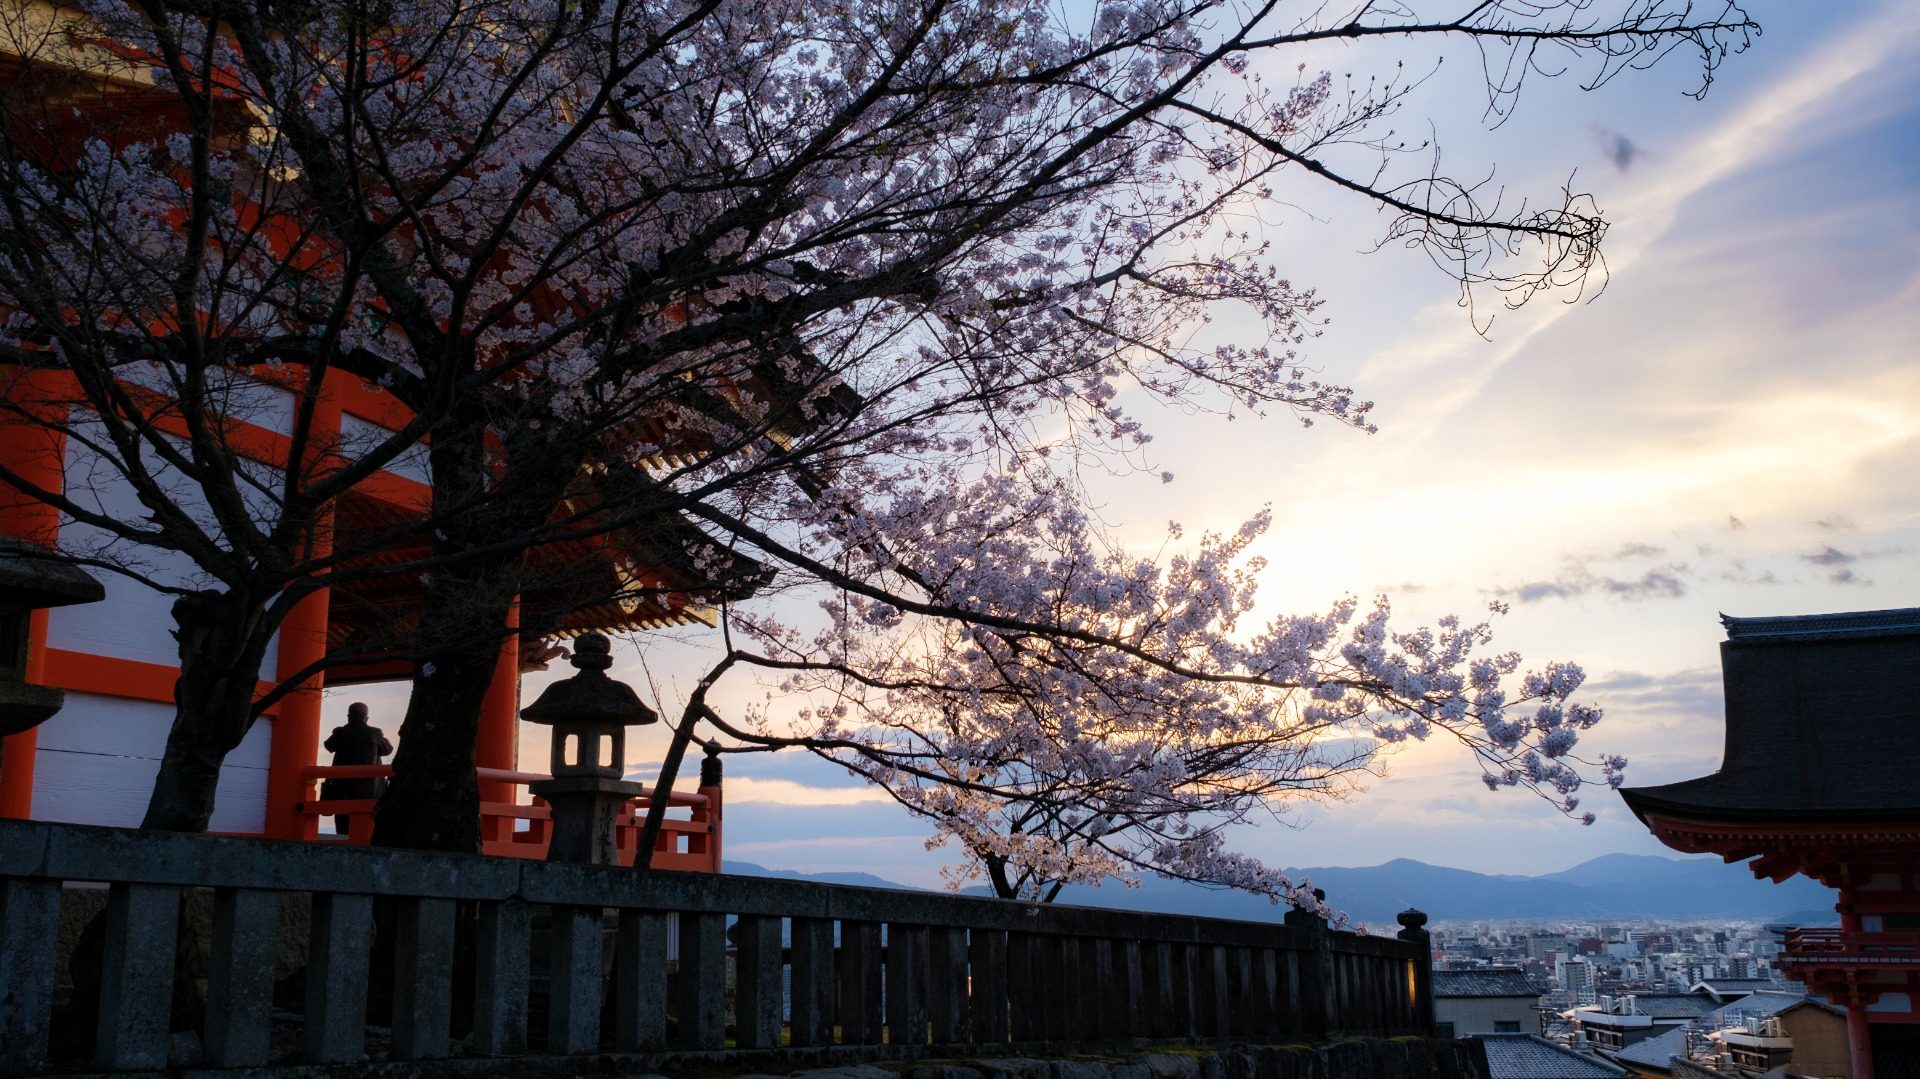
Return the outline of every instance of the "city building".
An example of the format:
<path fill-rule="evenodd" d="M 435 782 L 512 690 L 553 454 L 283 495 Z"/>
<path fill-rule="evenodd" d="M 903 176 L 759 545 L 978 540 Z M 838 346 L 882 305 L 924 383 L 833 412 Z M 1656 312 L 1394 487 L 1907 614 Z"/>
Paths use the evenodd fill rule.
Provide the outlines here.
<path fill-rule="evenodd" d="M 1438 1032 L 1443 1036 L 1463 1037 L 1491 1033 L 1537 1032 L 1539 995 L 1522 970 L 1509 967 L 1462 970 L 1435 969 L 1432 974 L 1432 988 Z"/>
<path fill-rule="evenodd" d="M 1604 997 L 1591 1006 L 1575 1008 L 1567 1016 L 1573 1024 L 1576 1045 L 1604 1052 L 1616 1051 L 1676 1029 L 1714 1009 L 1717 1002 L 1705 993 L 1647 993 Z"/>
<path fill-rule="evenodd" d="M 1659 1035 L 1607 1055 L 1643 1079 L 1706 1075 L 1747 1079 L 1769 1073 L 1837 1079 L 1852 1079 L 1843 1010 L 1800 992 L 1761 990 Z"/>
<path fill-rule="evenodd" d="M 1911 688 L 1920 676 L 1920 608 L 1825 615 L 1723 619 L 1728 637 L 1721 645 L 1726 717 L 1724 764 L 1712 776 L 1621 791 L 1631 809 L 1662 843 L 1688 853 L 1713 852 L 1730 861 L 1750 860 L 1754 875 L 1780 882 L 1799 872 L 1838 890 L 1839 929 L 1791 929 L 1777 966 L 1812 991 L 1847 1010 L 1852 1079 L 1872 1079 L 1878 1066 L 1890 1077 L 1920 1073 L 1920 772 L 1920 721 Z"/>

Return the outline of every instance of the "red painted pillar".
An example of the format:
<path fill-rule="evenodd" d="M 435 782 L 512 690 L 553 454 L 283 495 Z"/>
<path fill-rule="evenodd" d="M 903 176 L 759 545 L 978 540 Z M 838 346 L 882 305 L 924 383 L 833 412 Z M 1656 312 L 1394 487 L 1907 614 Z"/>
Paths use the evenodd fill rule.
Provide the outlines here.
<path fill-rule="evenodd" d="M 318 818 L 299 813 L 299 804 L 309 799 L 309 785 L 302 772 L 315 763 L 319 752 L 323 704 L 324 675 L 314 675 L 280 700 L 271 727 L 265 832 L 269 837 L 287 839 L 312 839 L 317 837 Z M 326 634 L 330 605 L 329 591 L 322 589 L 300 601 L 281 624 L 277 662 L 277 674 L 284 677 L 324 658 L 327 649 Z"/>
<path fill-rule="evenodd" d="M 324 674 L 311 675 L 279 701 L 271 726 L 265 831 L 268 837 L 287 839 L 315 839 L 318 833 L 318 818 L 300 813 L 300 805 L 314 793 L 303 772 L 318 761 L 323 706 Z M 330 611 L 330 591 L 322 588 L 298 602 L 280 625 L 276 675 L 281 680 L 325 658 L 328 649 L 327 634 Z M 310 473 L 331 463 L 327 456 L 338 441 L 341 418 L 340 403 L 328 384 L 319 391 L 308 444 L 301 449 L 301 460 Z M 323 557 L 331 551 L 332 510 L 324 509 L 316 522 L 312 556 Z"/>
<path fill-rule="evenodd" d="M 1871 1044 L 1871 1033 L 1865 1006 L 1851 1002 L 1847 1009 L 1847 1027 L 1852 1079 L 1874 1079 L 1874 1067 Z"/>
<path fill-rule="evenodd" d="M 0 460 L 24 480 L 54 492 L 63 489 L 65 437 L 61 430 L 41 425 L 16 414 L 0 413 Z M 37 731 L 29 730 L 4 740 L 4 752 L 0 754 L 0 817 L 26 818 L 31 815 Z M 0 483 L 0 533 L 50 547 L 58 541 L 59 512 L 6 483 Z M 26 680 L 32 683 L 43 683 L 48 613 L 44 608 L 31 613 Z M 52 396 L 44 378 L 35 374 L 20 374 L 8 390 L 17 404 L 36 412 Z"/>
<path fill-rule="evenodd" d="M 479 767 L 518 771 L 519 651 L 518 640 L 519 610 L 517 602 L 509 609 L 507 627 L 509 631 L 504 639 L 480 713 L 474 759 Z M 479 784 L 480 802 L 512 803 L 517 797 L 515 784 L 497 780 L 482 780 Z M 510 818 L 486 817 L 483 808 L 482 831 L 484 841 L 510 840 L 513 823 Z"/>
<path fill-rule="evenodd" d="M 1849 998 L 1846 1002 L 1846 1013 L 1851 1079 L 1874 1079 L 1874 1065 L 1871 1043 L 1871 1031 L 1866 1007 L 1869 1002 L 1862 997 L 1855 973 L 1849 975 Z M 1842 887 L 1836 909 L 1840 914 L 1842 934 L 1858 934 L 1861 930 L 1861 919 L 1856 910 L 1850 888 Z"/>

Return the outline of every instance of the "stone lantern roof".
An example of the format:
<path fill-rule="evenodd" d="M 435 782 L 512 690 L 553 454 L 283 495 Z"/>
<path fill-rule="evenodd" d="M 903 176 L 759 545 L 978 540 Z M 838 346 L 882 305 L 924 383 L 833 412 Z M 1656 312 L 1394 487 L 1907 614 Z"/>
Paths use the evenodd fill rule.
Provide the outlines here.
<path fill-rule="evenodd" d="M 613 727 L 653 724 L 659 720 L 658 714 L 638 697 L 632 687 L 607 675 L 611 662 L 609 638 L 599 633 L 587 633 L 576 638 L 571 663 L 578 670 L 575 675 L 549 685 L 535 702 L 521 710 L 521 717 L 528 721 L 551 726 L 561 723 L 579 723 Z"/>
<path fill-rule="evenodd" d="M 0 600 L 12 606 L 36 609 L 95 602 L 104 598 L 104 586 L 88 573 L 46 548 L 17 538 L 0 536 Z"/>

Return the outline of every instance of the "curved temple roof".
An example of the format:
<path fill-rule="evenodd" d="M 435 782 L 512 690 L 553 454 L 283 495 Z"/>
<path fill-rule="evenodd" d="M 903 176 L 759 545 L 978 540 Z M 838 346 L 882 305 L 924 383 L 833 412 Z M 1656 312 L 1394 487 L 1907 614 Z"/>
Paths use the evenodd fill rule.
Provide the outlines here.
<path fill-rule="evenodd" d="M 1621 790 L 1629 806 L 1644 823 L 1649 814 L 1698 820 L 1803 823 L 1841 820 L 1884 823 L 1920 821 L 1920 672 L 1920 608 L 1821 615 L 1756 618 L 1722 617 L 1729 637 L 1721 646 L 1726 708 L 1726 741 L 1722 768 L 1712 775 L 1668 784 Z"/>

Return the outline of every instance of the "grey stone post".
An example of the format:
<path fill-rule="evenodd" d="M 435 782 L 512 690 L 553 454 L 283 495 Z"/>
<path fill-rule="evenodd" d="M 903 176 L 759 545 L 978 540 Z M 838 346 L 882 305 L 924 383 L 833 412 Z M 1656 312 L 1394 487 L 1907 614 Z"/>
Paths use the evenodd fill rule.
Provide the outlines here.
<path fill-rule="evenodd" d="M 1045 1036 L 1048 1040 L 1070 1043 L 1081 1039 L 1079 1006 L 1080 984 L 1080 956 L 1077 938 L 1050 935 L 1042 939 L 1041 966 L 1037 974 L 1042 988 L 1041 993 L 1045 1011 Z"/>
<path fill-rule="evenodd" d="M 215 1067 L 258 1067 L 267 1063 L 269 1058 L 274 964 L 277 950 L 281 902 L 279 893 L 257 889 L 222 888 L 215 893 L 213 932 L 207 992 L 206 1063 Z"/>
<path fill-rule="evenodd" d="M 304 1033 L 306 1062 L 317 1064 L 355 1063 L 364 1059 L 370 944 L 373 928 L 371 895 L 316 893 L 312 899 Z"/>
<path fill-rule="evenodd" d="M 842 919 L 838 961 L 838 1017 L 844 1045 L 874 1045 L 880 1043 L 882 1010 L 881 987 L 880 924 Z"/>
<path fill-rule="evenodd" d="M 471 1044 L 476 1053 L 488 1055 L 511 1055 L 525 1052 L 528 1015 L 528 989 L 530 978 L 531 920 L 529 905 L 519 898 L 481 904 L 476 935 L 474 1021 Z"/>
<path fill-rule="evenodd" d="M 1124 1004 L 1121 988 L 1114 985 L 1113 942 L 1104 938 L 1089 937 L 1079 940 L 1080 954 L 1079 974 L 1080 1036 L 1083 1040 L 1102 1041 L 1115 1035 L 1116 1004 Z"/>
<path fill-rule="evenodd" d="M 1217 1038 L 1225 1038 L 1232 1033 L 1232 1002 L 1230 990 L 1230 964 L 1227 946 L 1222 945 L 1207 945 L 1198 950 L 1201 968 L 1200 979 L 1206 990 L 1203 1000 L 1203 1009 L 1206 1013 L 1204 1030 L 1207 1035 Z"/>
<path fill-rule="evenodd" d="M 666 1039 L 667 915 L 659 912 L 627 909 L 620 912 L 615 955 L 615 1023 L 616 1047 L 625 1052 L 653 1051 L 664 1047 Z"/>
<path fill-rule="evenodd" d="M 95 1057 L 100 1066 L 115 1069 L 154 1069 L 166 1067 L 169 1056 L 171 1004 L 181 890 L 165 885 L 115 883 L 110 887 Z"/>
<path fill-rule="evenodd" d="M 1306 939 L 1303 953 L 1297 955 L 1299 1016 L 1302 1029 L 1298 1033 L 1312 1037 L 1323 1037 L 1338 1028 L 1336 970 L 1332 951 L 1330 931 L 1324 919 L 1311 910 L 1295 909 L 1285 914 L 1285 924 L 1302 931 Z"/>
<path fill-rule="evenodd" d="M 885 1004 L 889 1043 L 893 1045 L 918 1047 L 927 1045 L 927 959 L 929 932 L 926 927 L 890 923 L 887 929 L 885 980 Z"/>
<path fill-rule="evenodd" d="M 932 1042 L 937 1045 L 961 1044 L 970 1039 L 970 1024 L 968 990 L 968 951 L 967 932 L 964 928 L 936 927 L 929 932 L 929 1006 Z"/>
<path fill-rule="evenodd" d="M 1412 1018 L 1416 1031 L 1430 1035 L 1436 1028 L 1432 982 L 1432 949 L 1430 932 L 1424 928 L 1428 920 L 1427 915 L 1416 909 L 1410 908 L 1398 914 L 1396 919 L 1402 928 L 1397 935 L 1399 939 L 1417 945 L 1420 949 L 1420 957 L 1413 961 L 1413 985 Z"/>
<path fill-rule="evenodd" d="M 699 1050 L 723 1049 L 726 1014 L 725 983 L 725 915 L 705 912 L 680 912 L 680 921 L 680 996 L 677 1013 L 680 1048 Z"/>
<path fill-rule="evenodd" d="M 780 1044 L 783 996 L 781 942 L 781 921 L 780 917 L 745 915 L 736 923 L 736 1042 L 742 1048 L 778 1048 Z"/>
<path fill-rule="evenodd" d="M 1168 1032 L 1177 1037 L 1198 1037 L 1203 1034 L 1202 997 L 1196 976 L 1199 945 L 1175 941 L 1171 946 L 1171 976 L 1168 1015 L 1173 1028 Z"/>
<path fill-rule="evenodd" d="M 552 909 L 550 932 L 548 1053 L 563 1055 L 592 1052 L 599 1047 L 602 977 L 602 910 L 598 907 L 557 906 Z"/>
<path fill-rule="evenodd" d="M 44 1062 L 47 1056 L 61 887 L 57 880 L 0 878 L 0 1071 L 24 1070 Z"/>
<path fill-rule="evenodd" d="M 1043 992 L 1038 980 L 1039 957 L 1042 947 L 1041 939 L 1032 933 L 1008 932 L 1006 945 L 1005 984 L 1008 1003 L 1010 1035 L 1013 1042 L 1037 1042 L 1045 1037 Z"/>
<path fill-rule="evenodd" d="M 971 971 L 971 988 L 969 1004 L 969 1023 L 973 1041 L 984 1044 L 1005 1044 L 1009 1037 L 1008 1014 L 1008 981 L 1009 959 L 1008 935 L 1002 930 L 976 928 L 969 932 L 968 960 Z"/>
<path fill-rule="evenodd" d="M 835 953 L 832 920 L 796 917 L 791 920 L 791 1044 L 795 1046 L 816 1046 L 831 1044 L 835 1010 Z"/>
<path fill-rule="evenodd" d="M 1123 940 L 1115 943 L 1119 951 L 1115 988 L 1118 995 L 1115 1005 L 1115 1018 L 1119 1023 L 1119 1036 L 1134 1037 L 1148 1033 L 1145 1018 L 1146 998 L 1145 944 L 1140 940 Z"/>
<path fill-rule="evenodd" d="M 447 1056 L 450 1048 L 451 995 L 454 943 L 454 906 L 449 899 L 407 897 L 398 901 L 392 1005 L 392 1051 L 395 1059 L 430 1059 Z"/>
<path fill-rule="evenodd" d="M 1168 940 L 1143 941 L 1145 968 L 1143 1007 L 1147 1032 L 1154 1036 L 1185 1036 L 1188 1032 L 1175 1022 L 1174 946 Z"/>

